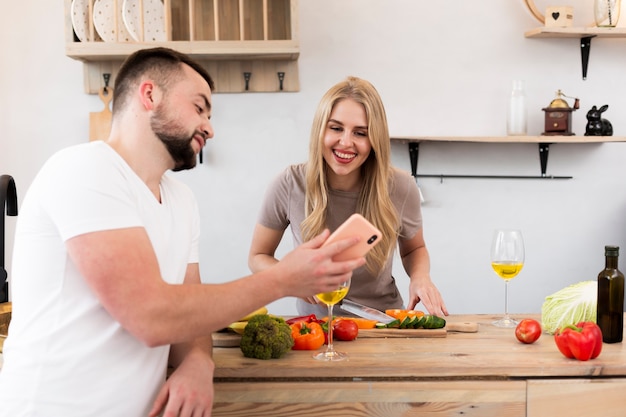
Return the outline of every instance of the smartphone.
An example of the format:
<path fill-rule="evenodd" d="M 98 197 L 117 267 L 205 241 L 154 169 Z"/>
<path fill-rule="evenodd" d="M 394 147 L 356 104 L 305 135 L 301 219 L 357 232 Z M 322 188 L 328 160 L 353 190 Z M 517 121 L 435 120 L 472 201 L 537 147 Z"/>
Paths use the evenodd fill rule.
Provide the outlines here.
<path fill-rule="evenodd" d="M 348 218 L 342 225 L 333 232 L 325 242 L 323 246 L 333 243 L 340 240 L 356 236 L 360 236 L 361 240 L 355 245 L 348 248 L 334 257 L 333 260 L 338 261 L 350 260 L 355 258 L 365 256 L 370 249 L 380 242 L 382 234 L 379 230 L 360 214 L 356 213 Z"/>

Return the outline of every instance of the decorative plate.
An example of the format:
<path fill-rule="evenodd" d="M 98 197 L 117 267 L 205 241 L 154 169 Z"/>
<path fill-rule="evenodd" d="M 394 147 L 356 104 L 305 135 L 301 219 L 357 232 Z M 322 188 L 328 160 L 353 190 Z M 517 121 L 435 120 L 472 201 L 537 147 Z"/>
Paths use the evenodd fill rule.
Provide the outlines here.
<path fill-rule="evenodd" d="M 128 42 L 132 40 L 131 36 L 126 27 L 123 21 L 122 15 L 123 5 L 123 0 L 95 0 L 93 8 L 93 20 L 96 31 L 105 42 Z M 117 1 L 117 20 L 115 17 L 115 5 L 114 1 Z M 116 31 L 116 23 L 117 25 L 117 34 Z"/>
<path fill-rule="evenodd" d="M 71 4 L 71 19 L 74 31 L 78 39 L 82 42 L 92 41 L 89 36 L 89 0 L 73 0 Z"/>
<path fill-rule="evenodd" d="M 162 0 L 143 0 L 143 40 L 141 35 L 142 31 L 141 7 L 140 0 L 123 0 L 123 19 L 130 35 L 135 41 L 142 42 L 162 42 L 167 40 L 165 29 L 164 6 Z"/>

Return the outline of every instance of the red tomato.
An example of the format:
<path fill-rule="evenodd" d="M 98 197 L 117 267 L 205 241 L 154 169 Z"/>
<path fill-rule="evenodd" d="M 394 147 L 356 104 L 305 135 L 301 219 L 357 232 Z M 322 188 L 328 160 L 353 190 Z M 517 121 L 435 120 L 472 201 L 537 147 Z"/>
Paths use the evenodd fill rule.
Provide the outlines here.
<path fill-rule="evenodd" d="M 358 326 L 356 322 L 352 320 L 348 319 L 339 320 L 333 323 L 333 338 L 337 340 L 345 341 L 349 341 L 353 340 L 357 337 L 358 333 Z"/>
<path fill-rule="evenodd" d="M 534 343 L 541 336 L 542 330 L 541 324 L 537 321 L 533 319 L 524 319 L 520 321 L 515 330 L 515 335 L 518 340 L 523 343 L 530 344 Z"/>

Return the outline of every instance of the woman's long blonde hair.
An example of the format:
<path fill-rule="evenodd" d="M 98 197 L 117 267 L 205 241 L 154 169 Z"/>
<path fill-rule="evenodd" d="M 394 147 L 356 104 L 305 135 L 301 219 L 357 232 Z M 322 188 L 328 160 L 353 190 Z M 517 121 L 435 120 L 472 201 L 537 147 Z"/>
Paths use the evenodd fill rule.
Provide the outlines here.
<path fill-rule="evenodd" d="M 396 245 L 399 228 L 398 215 L 391 200 L 389 190 L 393 169 L 390 161 L 391 153 L 388 126 L 384 106 L 378 93 L 372 84 L 365 80 L 354 77 L 350 77 L 329 89 L 318 104 L 311 130 L 309 156 L 306 173 L 305 218 L 301 225 L 304 242 L 322 232 L 327 227 L 328 189 L 327 173 L 328 167 L 323 157 L 324 137 L 328 121 L 335 105 L 342 100 L 351 99 L 364 106 L 368 122 L 368 134 L 372 149 L 368 158 L 361 167 L 362 186 L 358 199 L 356 211 L 373 223 L 382 233 L 381 242 L 370 251 L 367 257 L 367 265 L 370 272 L 378 273 L 392 255 Z"/>

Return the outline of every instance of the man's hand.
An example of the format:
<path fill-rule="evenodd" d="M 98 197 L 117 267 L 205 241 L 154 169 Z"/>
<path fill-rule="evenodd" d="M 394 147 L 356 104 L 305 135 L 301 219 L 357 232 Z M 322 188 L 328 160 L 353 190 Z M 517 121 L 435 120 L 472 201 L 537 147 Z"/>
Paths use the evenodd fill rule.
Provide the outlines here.
<path fill-rule="evenodd" d="M 150 417 L 157 417 L 161 411 L 163 417 L 211 417 L 214 396 L 213 383 L 214 363 L 205 357 L 197 356 L 188 356 L 172 374 L 162 387 L 149 414 Z"/>
<path fill-rule="evenodd" d="M 361 257 L 346 261 L 337 262 L 332 259 L 336 255 L 359 242 L 358 237 L 346 239 L 321 247 L 330 234 L 326 229 L 324 232 L 290 252 L 278 263 L 273 266 L 274 270 L 283 277 L 282 284 L 289 296 L 305 298 L 319 293 L 333 291 L 343 282 L 350 278 L 353 270 L 365 264 L 365 258 Z"/>

